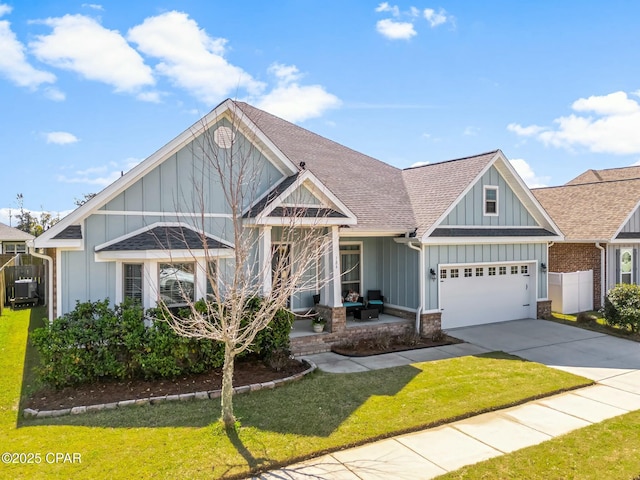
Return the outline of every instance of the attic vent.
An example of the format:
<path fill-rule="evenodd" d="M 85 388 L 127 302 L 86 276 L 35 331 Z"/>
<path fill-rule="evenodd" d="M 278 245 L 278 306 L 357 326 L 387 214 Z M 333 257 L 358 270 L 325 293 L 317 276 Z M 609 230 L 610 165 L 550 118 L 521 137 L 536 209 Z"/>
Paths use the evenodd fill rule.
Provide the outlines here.
<path fill-rule="evenodd" d="M 221 148 L 227 149 L 231 148 L 234 138 L 234 133 L 229 127 L 223 126 L 219 126 L 214 132 L 214 140 L 217 145 Z"/>

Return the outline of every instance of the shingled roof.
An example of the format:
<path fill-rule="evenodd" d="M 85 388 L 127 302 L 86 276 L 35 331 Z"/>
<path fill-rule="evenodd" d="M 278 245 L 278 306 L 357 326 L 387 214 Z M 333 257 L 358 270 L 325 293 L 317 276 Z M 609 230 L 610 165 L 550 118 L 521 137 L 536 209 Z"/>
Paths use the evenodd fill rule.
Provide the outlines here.
<path fill-rule="evenodd" d="M 415 228 L 416 224 L 407 191 L 404 184 L 402 170 L 351 149 L 242 102 L 235 102 L 244 114 L 273 142 L 290 161 L 296 165 L 305 162 L 305 168 L 309 170 L 356 215 L 358 223 L 355 229 L 378 230 L 382 229 L 404 231 Z"/>
<path fill-rule="evenodd" d="M 535 189 L 532 192 L 562 231 L 567 241 L 610 241 L 636 207 L 640 201 L 640 178 L 628 180 L 600 181 L 591 183 L 568 184 L 564 186 Z M 589 171 L 579 177 L 586 178 L 588 173 L 593 171 Z"/>
<path fill-rule="evenodd" d="M 403 178 L 409 195 L 410 201 L 415 217 L 417 230 L 416 235 L 420 238 L 462 193 L 496 155 L 498 150 L 477 155 L 403 170 Z"/>
<path fill-rule="evenodd" d="M 30 240 L 36 238 L 30 234 L 9 226 L 3 223 L 0 223 L 0 241 L 18 241 L 20 242 Z"/>
<path fill-rule="evenodd" d="M 203 235 L 189 228 L 180 226 L 157 226 L 155 227 L 106 246 L 101 248 L 97 248 L 96 251 L 132 251 L 155 250 L 199 250 L 205 248 Z M 230 247 L 214 239 L 207 237 L 206 242 L 208 248 L 220 249 Z"/>
<path fill-rule="evenodd" d="M 640 166 L 628 166 L 630 167 L 625 167 L 597 170 L 591 169 L 586 171 L 570 181 L 565 184 L 567 185 L 575 185 L 599 182 L 608 181 L 621 180 L 636 179 L 640 178 Z"/>

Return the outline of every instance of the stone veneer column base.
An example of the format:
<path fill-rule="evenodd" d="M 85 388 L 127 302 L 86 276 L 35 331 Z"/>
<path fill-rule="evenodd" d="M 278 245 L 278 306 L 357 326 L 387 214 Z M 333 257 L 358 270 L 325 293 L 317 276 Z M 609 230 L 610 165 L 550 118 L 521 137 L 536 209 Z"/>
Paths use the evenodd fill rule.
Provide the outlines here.
<path fill-rule="evenodd" d="M 346 307 L 332 307 L 316 304 L 314 308 L 327 322 L 326 327 L 326 331 L 333 333 L 346 331 Z"/>
<path fill-rule="evenodd" d="M 420 335 L 424 337 L 431 337 L 435 333 L 441 331 L 441 312 L 435 312 L 433 313 L 424 313 L 420 315 Z"/>
<path fill-rule="evenodd" d="M 537 301 L 537 319 L 550 319 L 552 315 L 551 304 L 551 300 Z"/>

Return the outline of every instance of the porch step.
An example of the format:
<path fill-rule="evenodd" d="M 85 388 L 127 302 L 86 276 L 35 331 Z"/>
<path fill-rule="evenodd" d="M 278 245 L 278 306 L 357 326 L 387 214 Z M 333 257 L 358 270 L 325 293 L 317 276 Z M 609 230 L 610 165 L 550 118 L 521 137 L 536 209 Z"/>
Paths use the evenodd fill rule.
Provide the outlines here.
<path fill-rule="evenodd" d="M 298 356 L 320 353 L 330 351 L 331 347 L 330 343 L 325 342 L 325 337 L 327 337 L 327 341 L 330 334 L 321 334 L 304 336 L 292 338 L 290 344 L 293 355 Z"/>

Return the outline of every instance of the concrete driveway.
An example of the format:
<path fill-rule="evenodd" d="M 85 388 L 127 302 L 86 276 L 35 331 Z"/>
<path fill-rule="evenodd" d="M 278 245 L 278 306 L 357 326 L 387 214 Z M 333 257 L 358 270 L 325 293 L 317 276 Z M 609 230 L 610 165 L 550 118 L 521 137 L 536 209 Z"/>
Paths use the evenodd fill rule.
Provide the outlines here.
<path fill-rule="evenodd" d="M 624 390 L 640 393 L 640 343 L 549 321 L 529 319 L 452 329 L 448 333 L 467 342 L 486 349 L 503 351 L 520 357 L 579 375 Z"/>

